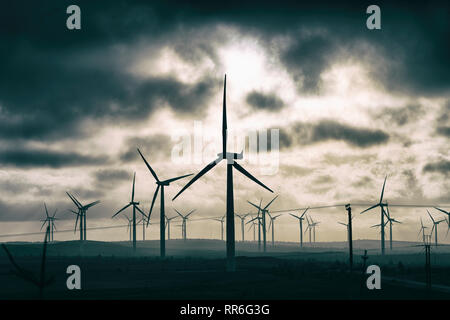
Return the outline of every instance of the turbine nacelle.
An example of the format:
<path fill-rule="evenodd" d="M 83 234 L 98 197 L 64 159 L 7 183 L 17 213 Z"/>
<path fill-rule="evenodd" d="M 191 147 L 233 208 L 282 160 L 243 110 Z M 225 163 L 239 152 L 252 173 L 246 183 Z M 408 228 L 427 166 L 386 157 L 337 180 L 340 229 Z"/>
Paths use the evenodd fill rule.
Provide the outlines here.
<path fill-rule="evenodd" d="M 217 154 L 218 158 L 217 160 L 220 161 L 226 159 L 227 159 L 228 164 L 232 164 L 234 161 L 235 160 L 239 160 L 243 159 L 243 151 L 240 152 L 242 153 L 234 153 L 226 152 L 224 157 L 224 153 L 222 152 Z"/>

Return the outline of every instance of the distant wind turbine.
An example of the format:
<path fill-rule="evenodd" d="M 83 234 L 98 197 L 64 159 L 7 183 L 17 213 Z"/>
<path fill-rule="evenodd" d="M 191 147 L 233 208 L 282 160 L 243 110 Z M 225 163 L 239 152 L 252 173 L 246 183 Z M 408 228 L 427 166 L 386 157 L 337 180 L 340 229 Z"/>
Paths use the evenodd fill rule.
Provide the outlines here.
<path fill-rule="evenodd" d="M 147 221 L 147 225 L 148 225 L 153 207 L 159 190 L 161 190 L 160 195 L 160 254 L 161 258 L 165 258 L 165 212 L 164 191 L 164 187 L 170 185 L 170 183 L 178 180 L 193 175 L 191 174 L 184 175 L 177 177 L 161 181 L 159 179 L 155 172 L 145 158 L 139 149 L 137 149 L 144 162 L 156 181 L 157 187 L 155 192 L 153 198 L 149 212 L 149 218 Z"/>
<path fill-rule="evenodd" d="M 263 208 L 249 201 L 246 201 L 250 204 L 258 209 L 261 213 L 263 241 L 263 251 L 266 252 L 266 240 L 267 236 L 266 231 L 267 233 L 266 224 L 266 215 L 269 211 L 268 208 L 278 196 L 277 194 L 264 208 Z"/>
<path fill-rule="evenodd" d="M 431 234 L 432 236 L 434 230 L 435 234 L 435 245 L 437 248 L 438 244 L 438 224 L 446 220 L 441 220 L 435 221 L 434 219 L 428 210 L 427 211 L 427 212 L 431 219 L 433 223 L 432 232 L 431 230 Z"/>
<path fill-rule="evenodd" d="M 136 251 L 136 210 L 137 210 L 141 213 L 143 217 L 148 218 L 145 214 L 139 207 L 139 202 L 134 201 L 135 189 L 135 180 L 136 174 L 134 173 L 133 179 L 132 192 L 131 197 L 131 201 L 125 206 L 113 215 L 112 218 L 113 218 L 126 209 L 131 206 L 132 206 L 133 210 L 132 220 L 133 224 L 132 223 L 133 245 L 133 250 Z"/>
<path fill-rule="evenodd" d="M 387 213 L 387 217 L 389 225 L 390 231 L 390 249 L 392 252 L 392 243 L 393 239 L 392 234 L 392 227 L 393 223 L 397 223 L 401 224 L 401 222 L 395 219 L 390 216 L 389 208 L 387 202 L 386 203 Z"/>
<path fill-rule="evenodd" d="M 219 218 L 213 218 L 211 219 L 217 221 L 221 223 L 221 239 L 223 242 L 224 238 L 224 221 L 226 217 L 225 214 L 223 217 Z"/>
<path fill-rule="evenodd" d="M 381 221 L 379 225 L 381 228 L 381 252 L 383 256 L 385 253 L 385 230 L 384 230 L 386 223 L 385 225 L 384 219 L 385 215 L 387 218 L 387 215 L 384 209 L 387 203 L 383 203 L 383 198 L 385 186 L 387 178 L 387 176 L 386 175 L 383 185 L 380 199 L 378 203 L 368 208 L 361 212 L 361 214 L 370 210 L 377 207 L 380 207 L 381 213 L 380 218 L 381 216 Z"/>
<path fill-rule="evenodd" d="M 184 216 L 176 209 L 174 209 L 177 213 L 182 219 L 182 236 L 183 240 L 187 241 L 187 221 L 189 217 L 192 213 L 196 211 L 196 209 L 195 209 L 191 211 L 187 214 Z"/>
<path fill-rule="evenodd" d="M 275 235 L 275 226 L 274 226 L 276 218 L 277 218 L 282 215 L 280 214 L 279 214 L 275 216 L 271 216 L 269 212 L 268 214 L 270 219 L 269 226 L 269 230 L 272 229 L 272 246 L 274 246 L 275 240 L 274 241 Z"/>
<path fill-rule="evenodd" d="M 245 228 L 244 229 L 245 224 L 245 220 L 248 215 L 249 214 L 244 214 L 240 215 L 236 213 L 235 214 L 241 221 L 241 230 L 242 238 L 242 242 L 244 242 L 244 238 Z"/>
<path fill-rule="evenodd" d="M 422 233 L 422 237 L 424 244 L 425 242 L 425 229 L 429 227 L 424 226 L 422 219 L 423 218 L 420 218 L 421 226 L 420 230 L 419 231 L 418 235 L 419 237 L 421 232 Z"/>
<path fill-rule="evenodd" d="M 76 206 L 78 210 L 76 223 L 75 224 L 75 229 L 76 231 L 76 226 L 79 218 L 80 220 L 80 224 L 79 228 L 80 232 L 80 241 L 87 240 L 87 223 L 86 216 L 87 210 L 90 208 L 101 202 L 99 200 L 95 201 L 84 206 L 73 195 L 68 192 L 66 192 L 66 193 Z"/>
<path fill-rule="evenodd" d="M 53 233 L 56 228 L 54 222 L 55 220 L 59 220 L 55 217 L 57 210 L 56 208 L 52 216 L 50 216 L 47 209 L 46 203 L 44 201 L 44 205 L 46 216 L 47 217 L 43 220 L 40 220 L 44 222 L 43 223 L 41 227 L 41 231 L 45 224 L 47 224 L 50 228 L 49 242 L 54 240 L 54 235 Z"/>
<path fill-rule="evenodd" d="M 185 190 L 197 180 L 223 160 L 227 160 L 227 174 L 226 217 L 227 267 L 227 271 L 231 272 L 235 271 L 235 236 L 234 211 L 233 178 L 233 168 L 237 170 L 245 176 L 269 191 L 274 192 L 258 180 L 235 161 L 243 158 L 243 151 L 240 153 L 231 153 L 227 152 L 227 127 L 226 104 L 226 76 L 225 74 L 224 83 L 223 106 L 222 129 L 222 152 L 218 154 L 218 158 L 211 162 L 189 181 L 172 200 L 174 200 Z"/>
<path fill-rule="evenodd" d="M 302 224 L 304 219 L 304 215 L 305 215 L 309 208 L 306 208 L 303 213 L 299 216 L 293 215 L 295 214 L 289 214 L 299 220 L 300 240 L 300 247 L 303 247 L 303 226 Z"/>
<path fill-rule="evenodd" d="M 172 220 L 178 217 L 179 216 L 174 216 L 170 218 L 169 219 L 166 215 L 165 217 L 166 219 L 167 235 L 167 239 L 170 240 L 170 224 L 171 220 Z"/>

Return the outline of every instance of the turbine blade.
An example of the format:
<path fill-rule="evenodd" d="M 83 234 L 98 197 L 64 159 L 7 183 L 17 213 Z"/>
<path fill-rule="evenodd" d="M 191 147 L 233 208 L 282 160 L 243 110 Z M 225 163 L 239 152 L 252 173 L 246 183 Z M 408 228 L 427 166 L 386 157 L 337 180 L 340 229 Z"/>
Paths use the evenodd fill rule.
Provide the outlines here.
<path fill-rule="evenodd" d="M 45 213 L 46 211 L 46 216 L 49 217 L 48 211 L 47 208 L 46 204 L 44 201 Z"/>
<path fill-rule="evenodd" d="M 227 157 L 226 156 L 227 135 L 227 123 L 226 104 L 226 76 L 225 74 L 224 81 L 223 101 L 223 110 L 222 129 L 222 146 L 223 158 Z"/>
<path fill-rule="evenodd" d="M 440 211 L 450 216 L 450 212 L 448 212 L 442 209 L 435 207 L 434 206 L 435 209 Z"/>
<path fill-rule="evenodd" d="M 239 171 L 250 179 L 252 180 L 264 188 L 273 193 L 273 191 L 269 188 L 266 186 L 261 182 L 254 177 L 247 171 L 241 166 L 236 162 L 233 162 L 233 166 Z"/>
<path fill-rule="evenodd" d="M 147 216 L 138 206 L 139 205 L 134 205 L 134 206 L 143 216 L 149 220 Z"/>
<path fill-rule="evenodd" d="M 139 149 L 139 147 L 137 150 L 145 163 L 147 167 L 150 171 L 157 182 L 159 182 L 159 180 L 157 176 L 155 171 L 152 168 L 143 155 Z"/>
<path fill-rule="evenodd" d="M 259 210 L 262 209 L 260 207 L 256 205 L 249 201 L 247 201 L 248 203 L 252 205 Z"/>
<path fill-rule="evenodd" d="M 174 209 L 181 218 L 185 218 L 184 217 L 178 210 L 174 208 Z"/>
<path fill-rule="evenodd" d="M 112 218 L 113 218 L 119 214 L 121 212 L 127 208 L 131 205 L 133 204 L 131 203 L 128 204 L 121 209 L 112 216 Z"/>
<path fill-rule="evenodd" d="M 429 211 L 428 210 L 427 208 L 427 212 L 431 219 L 432 219 L 433 223 L 436 223 L 434 219 L 431 215 Z"/>
<path fill-rule="evenodd" d="M 159 191 L 160 185 L 158 184 L 152 200 L 151 206 L 149 210 L 149 218 L 150 218 L 154 204 Z"/>
<path fill-rule="evenodd" d="M 376 204 L 366 209 L 359 214 L 361 214 L 374 208 L 378 207 L 380 204 Z"/>
<path fill-rule="evenodd" d="M 80 206 L 72 196 L 70 193 L 66 192 L 66 193 L 72 201 L 73 201 L 77 208 L 80 208 Z"/>
<path fill-rule="evenodd" d="M 135 179 L 136 173 L 134 173 L 133 180 L 132 193 L 131 202 L 134 202 L 135 184 Z"/>
<path fill-rule="evenodd" d="M 202 176 L 214 167 L 216 164 L 222 160 L 222 159 L 217 158 L 219 159 L 217 159 L 210 163 L 205 167 L 196 175 L 179 191 L 175 197 L 173 197 L 172 201 L 176 199 L 179 195 Z"/>
<path fill-rule="evenodd" d="M 295 215 L 290 213 L 290 215 L 298 219 L 299 219 L 301 218 Z"/>
<path fill-rule="evenodd" d="M 194 212 L 197 210 L 195 209 L 193 210 L 186 215 L 185 218 L 186 218 Z"/>
<path fill-rule="evenodd" d="M 193 175 L 194 174 L 188 174 L 186 175 L 185 175 L 174 178 L 163 181 L 164 182 L 170 183 L 183 178 Z"/>
<path fill-rule="evenodd" d="M 87 209 L 91 207 L 96 205 L 96 204 L 100 203 L 100 200 L 96 200 L 98 201 L 95 201 L 83 207 L 83 209 Z"/>
<path fill-rule="evenodd" d="M 304 216 L 309 209 L 309 208 L 310 207 L 306 208 L 300 217 L 301 218 Z"/>
<path fill-rule="evenodd" d="M 386 176 L 384 181 L 382 190 L 380 200 L 380 204 L 382 202 L 384 193 L 385 185 L 387 177 L 388 176 Z"/>
<path fill-rule="evenodd" d="M 271 204 L 278 196 L 278 195 L 274 197 L 264 208 L 264 210 L 268 208 Z"/>

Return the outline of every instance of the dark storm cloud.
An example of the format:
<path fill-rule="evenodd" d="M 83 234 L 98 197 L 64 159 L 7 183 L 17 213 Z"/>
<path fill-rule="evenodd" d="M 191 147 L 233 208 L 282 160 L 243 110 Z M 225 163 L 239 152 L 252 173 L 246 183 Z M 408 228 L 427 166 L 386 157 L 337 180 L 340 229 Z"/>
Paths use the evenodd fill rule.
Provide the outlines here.
<path fill-rule="evenodd" d="M 363 148 L 385 143 L 389 140 L 389 135 L 383 131 L 351 126 L 331 120 L 323 120 L 316 123 L 308 123 L 298 122 L 283 130 L 285 135 L 290 136 L 289 140 L 280 139 L 280 147 L 288 148 L 297 145 L 307 145 L 331 140 L 342 141 L 346 142 L 351 145 L 356 147 Z"/>
<path fill-rule="evenodd" d="M 99 170 L 98 170 L 94 173 L 94 177 L 96 181 L 97 184 L 113 184 L 119 182 L 125 181 L 131 179 L 131 172 L 121 169 L 101 169 Z"/>
<path fill-rule="evenodd" d="M 264 93 L 256 91 L 253 91 L 248 94 L 246 98 L 246 102 L 254 108 L 259 109 L 271 111 L 278 111 L 284 107 L 284 103 L 282 99 L 278 97 L 275 93 Z"/>
<path fill-rule="evenodd" d="M 166 157 L 170 157 L 171 151 L 173 144 L 170 136 L 162 134 L 156 134 L 151 136 L 139 137 L 130 137 L 125 141 L 124 145 L 126 146 L 127 150 L 120 155 L 120 160 L 124 162 L 128 162 L 136 160 L 141 158 L 137 150 L 138 147 L 143 154 L 147 161 L 151 162 L 156 159 L 160 159 Z"/>
<path fill-rule="evenodd" d="M 3 166 L 28 167 L 49 167 L 53 168 L 70 167 L 94 165 L 104 164 L 108 162 L 108 159 L 104 156 L 95 156 L 85 155 L 74 152 L 64 152 L 41 149 L 26 148 L 22 149 L 6 149 L 0 150 L 0 162 Z"/>
<path fill-rule="evenodd" d="M 417 121 L 421 116 L 425 114 L 425 110 L 421 105 L 417 104 L 412 104 L 404 107 L 395 108 L 393 107 L 388 107 L 381 110 L 376 113 L 375 118 L 379 119 L 401 126 Z"/>
<path fill-rule="evenodd" d="M 423 171 L 433 173 L 433 172 L 440 173 L 446 175 L 450 174 L 450 161 L 446 160 L 442 160 L 437 162 L 432 162 L 427 164 L 423 167 Z"/>

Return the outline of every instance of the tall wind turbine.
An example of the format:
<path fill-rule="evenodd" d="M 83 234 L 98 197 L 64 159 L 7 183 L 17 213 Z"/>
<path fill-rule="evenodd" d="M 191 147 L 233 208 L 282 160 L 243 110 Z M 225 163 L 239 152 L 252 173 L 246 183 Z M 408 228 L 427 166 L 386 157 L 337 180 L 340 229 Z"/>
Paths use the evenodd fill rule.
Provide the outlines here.
<path fill-rule="evenodd" d="M 135 178 L 136 174 L 134 172 L 132 190 L 131 201 L 125 206 L 113 215 L 112 218 L 113 218 L 126 209 L 131 206 L 132 206 L 133 210 L 132 220 L 133 224 L 132 223 L 133 245 L 133 250 L 136 251 L 136 210 L 137 210 L 141 213 L 143 217 L 149 219 L 145 214 L 139 207 L 139 202 L 134 201 L 135 189 Z"/>
<path fill-rule="evenodd" d="M 186 225 L 187 227 L 187 221 L 189 217 L 192 213 L 196 211 L 196 209 L 195 209 L 191 211 L 187 214 L 184 216 L 176 209 L 174 209 L 177 213 L 182 219 L 182 236 L 183 240 L 187 241 L 187 230 Z"/>
<path fill-rule="evenodd" d="M 225 215 L 220 218 L 213 218 L 211 219 L 217 221 L 221 223 L 221 240 L 224 240 L 224 221 L 226 217 Z"/>
<path fill-rule="evenodd" d="M 55 218 L 55 217 L 57 210 L 56 208 L 53 214 L 54 215 L 49 215 L 48 210 L 44 201 L 44 205 L 46 216 L 46 218 L 40 221 L 44 221 L 41 227 L 41 231 L 45 224 L 48 224 L 48 226 L 50 229 L 49 241 L 53 241 L 54 239 L 53 231 L 57 229 L 56 228 L 54 222 L 54 221 L 59 219 Z"/>
<path fill-rule="evenodd" d="M 276 219 L 277 218 L 282 215 L 280 214 L 279 214 L 275 216 L 271 216 L 269 212 L 268 214 L 270 219 L 269 226 L 269 230 L 272 229 L 272 246 L 274 246 L 275 240 L 274 242 L 275 232 L 275 228 L 274 224 Z"/>
<path fill-rule="evenodd" d="M 421 227 L 418 234 L 419 237 L 421 232 L 422 233 L 422 237 L 424 244 L 425 242 L 425 229 L 429 227 L 424 226 L 422 219 L 422 218 L 420 219 L 421 223 Z"/>
<path fill-rule="evenodd" d="M 257 212 L 261 212 L 262 227 L 263 241 L 263 251 L 266 252 L 266 240 L 267 236 L 266 231 L 266 215 L 269 211 L 268 208 L 278 196 L 277 194 L 264 208 L 263 208 L 249 201 L 246 201 L 250 204 L 255 207 L 260 211 Z"/>
<path fill-rule="evenodd" d="M 244 242 L 244 236 L 245 230 L 244 226 L 245 224 L 245 220 L 248 215 L 249 214 L 244 214 L 240 215 L 236 213 L 235 215 L 241 220 L 241 228 L 242 238 L 242 242 Z"/>
<path fill-rule="evenodd" d="M 390 249 L 392 252 L 392 239 L 393 241 L 392 232 L 392 227 L 393 223 L 401 223 L 401 222 L 395 219 L 390 216 L 389 208 L 387 202 L 386 203 L 387 213 L 387 217 L 389 225 L 390 231 Z"/>
<path fill-rule="evenodd" d="M 87 223 L 86 216 L 87 210 L 90 208 L 101 202 L 98 200 L 93 202 L 86 205 L 82 205 L 80 201 L 77 199 L 71 194 L 67 192 L 66 193 L 76 206 L 78 210 L 77 217 L 77 222 L 79 217 L 80 221 L 80 241 L 87 240 Z"/>
<path fill-rule="evenodd" d="M 145 158 L 139 149 L 137 149 L 144 162 L 156 181 L 157 187 L 153 197 L 152 203 L 149 212 L 149 218 L 147 221 L 147 225 L 148 225 L 153 207 L 159 190 L 161 190 L 160 197 L 160 254 L 161 258 L 165 258 L 165 212 L 164 191 L 164 187 L 170 185 L 170 183 L 178 180 L 193 175 L 189 174 L 169 179 L 161 181 L 159 179 L 155 172 Z"/>
<path fill-rule="evenodd" d="M 165 217 L 166 219 L 167 235 L 167 239 L 170 240 L 170 224 L 171 220 L 175 219 L 176 218 L 178 217 L 176 216 L 172 216 L 174 217 L 168 218 L 167 216 Z"/>
<path fill-rule="evenodd" d="M 361 212 L 361 214 L 370 210 L 377 207 L 380 207 L 381 213 L 380 215 L 381 219 L 380 225 L 381 229 L 381 252 L 383 256 L 385 252 L 385 229 L 384 231 L 385 226 L 384 217 L 388 215 L 386 213 L 384 209 L 386 205 L 386 203 L 382 203 L 383 199 L 384 191 L 387 177 L 386 175 L 383 185 L 380 199 L 379 203 L 376 204 L 368 208 Z"/>
<path fill-rule="evenodd" d="M 227 152 L 227 127 L 226 104 L 226 76 L 225 74 L 224 83 L 223 106 L 222 131 L 222 152 L 218 154 L 218 158 L 211 162 L 189 181 L 172 200 L 174 200 L 185 190 L 202 176 L 223 160 L 227 160 L 227 192 L 226 199 L 227 197 L 226 212 L 226 237 L 227 259 L 227 271 L 235 271 L 235 241 L 234 206 L 233 183 L 233 168 L 237 170 L 241 173 L 261 186 L 271 192 L 274 192 L 258 180 L 235 161 L 243 158 L 243 151 L 240 153 L 231 153 Z"/>
<path fill-rule="evenodd" d="M 438 244 L 438 224 L 446 220 L 441 220 L 435 221 L 433 217 L 431 215 L 429 211 L 427 209 L 427 212 L 431 219 L 433 223 L 433 227 L 431 233 L 432 236 L 434 230 L 435 234 L 435 245 L 437 248 Z"/>
<path fill-rule="evenodd" d="M 300 247 L 303 247 L 303 226 L 302 224 L 304 219 L 304 215 L 305 215 L 309 208 L 306 208 L 303 213 L 299 216 L 293 215 L 295 214 L 289 214 L 292 216 L 298 219 L 299 220 L 300 236 Z"/>

